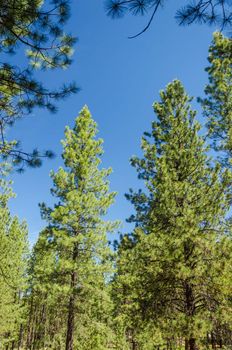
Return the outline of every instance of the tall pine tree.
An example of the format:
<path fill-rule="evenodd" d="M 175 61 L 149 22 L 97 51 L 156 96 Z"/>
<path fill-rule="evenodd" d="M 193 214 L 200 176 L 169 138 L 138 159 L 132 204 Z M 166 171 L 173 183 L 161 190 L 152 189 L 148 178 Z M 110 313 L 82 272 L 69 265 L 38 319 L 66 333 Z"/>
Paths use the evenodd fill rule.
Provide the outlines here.
<path fill-rule="evenodd" d="M 224 36 L 220 33 L 216 32 L 214 35 L 213 41 L 210 47 L 208 60 L 210 64 L 206 69 L 209 77 L 209 82 L 205 89 L 205 99 L 199 99 L 202 105 L 204 114 L 207 119 L 207 124 L 209 132 L 209 136 L 213 142 L 213 146 L 216 151 L 220 151 L 221 158 L 226 165 L 231 165 L 232 147 L 232 39 Z"/>
<path fill-rule="evenodd" d="M 136 212 L 130 219 L 136 223 L 137 228 L 131 238 L 125 236 L 121 245 L 118 265 L 119 269 L 115 284 L 120 294 L 117 298 L 119 311 L 125 314 L 135 350 L 140 337 L 135 335 L 138 328 L 153 329 L 158 335 L 161 330 L 163 340 L 180 344 L 185 340 L 185 349 L 196 350 L 205 340 L 207 334 L 212 330 L 217 319 L 225 317 L 231 307 L 228 302 L 229 298 L 229 286 L 231 274 L 231 243 L 226 234 L 225 216 L 229 209 L 229 201 L 231 178 L 229 171 L 222 172 L 219 165 L 214 166 L 208 157 L 203 138 L 199 136 L 200 126 L 195 119 L 196 113 L 190 109 L 190 99 L 186 94 L 180 81 L 173 81 L 160 93 L 161 101 L 154 104 L 154 108 L 157 118 L 152 124 L 152 131 L 142 138 L 143 158 L 132 158 L 132 165 L 136 167 L 140 178 L 144 180 L 146 190 L 137 192 L 130 191 L 128 197 L 135 206 Z"/>
<path fill-rule="evenodd" d="M 25 223 L 20 223 L 17 217 L 12 217 L 9 210 L 8 203 L 9 199 L 13 196 L 12 190 L 9 183 L 1 177 L 0 184 L 0 253 L 1 251 L 0 258 L 0 348 L 11 346 L 12 350 L 16 345 L 20 347 L 21 337 L 20 330 L 25 322 L 24 296 L 26 289 L 26 273 L 28 248 L 27 243 L 27 228 Z"/>
<path fill-rule="evenodd" d="M 24 342 L 25 348 L 37 350 L 38 349 L 50 347 L 59 350 L 61 350 L 63 345 L 61 341 L 64 328 L 63 315 L 65 311 L 63 304 L 64 296 L 60 290 L 59 285 L 62 281 L 62 277 L 58 279 L 56 272 L 56 266 L 57 262 L 56 255 L 56 251 L 54 248 L 54 244 L 50 241 L 52 238 L 52 233 L 50 229 L 46 229 L 41 232 L 37 241 L 33 249 L 29 263 L 28 274 L 28 290 L 26 299 L 27 309 L 27 326 L 24 332 Z"/>
<path fill-rule="evenodd" d="M 73 130 L 67 127 L 65 133 L 65 139 L 62 143 L 64 148 L 62 155 L 65 167 L 51 173 L 54 185 L 51 192 L 58 200 L 53 209 L 47 208 L 43 203 L 41 207 L 43 215 L 48 221 L 51 232 L 50 241 L 54 247 L 56 255 L 56 268 L 57 280 L 63 293 L 67 318 L 65 350 L 72 350 L 76 348 L 85 349 L 84 344 L 86 348 L 103 349 L 107 344 L 109 335 L 107 309 L 110 303 L 106 289 L 107 276 L 111 271 L 111 264 L 110 259 L 111 251 L 108 246 L 107 233 L 114 229 L 115 223 L 103 220 L 108 208 L 114 202 L 115 192 L 109 192 L 109 185 L 107 178 L 112 170 L 101 168 L 102 140 L 96 138 L 97 131 L 96 124 L 93 120 L 87 107 L 84 107 L 76 121 Z"/>

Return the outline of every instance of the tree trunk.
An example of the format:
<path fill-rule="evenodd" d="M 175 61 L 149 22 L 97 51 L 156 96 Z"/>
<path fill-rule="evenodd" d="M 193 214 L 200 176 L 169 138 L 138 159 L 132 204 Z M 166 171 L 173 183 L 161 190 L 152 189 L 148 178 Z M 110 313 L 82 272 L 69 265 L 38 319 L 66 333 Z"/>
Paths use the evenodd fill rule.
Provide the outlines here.
<path fill-rule="evenodd" d="M 33 336 L 34 318 L 35 310 L 34 305 L 34 301 L 32 296 L 30 306 L 29 317 L 27 329 L 26 350 L 27 349 L 31 349 L 32 342 Z"/>
<path fill-rule="evenodd" d="M 75 324 L 75 289 L 77 282 L 77 275 L 76 271 L 72 271 L 71 276 L 70 289 L 71 291 L 69 300 L 68 313 L 67 329 L 66 340 L 66 350 L 73 350 L 73 339 Z M 78 246 L 76 245 L 74 246 L 73 255 L 73 262 L 75 262 L 78 255 Z"/>
<path fill-rule="evenodd" d="M 197 348 L 196 339 L 194 338 L 190 338 L 189 341 L 189 350 L 197 350 Z"/>
<path fill-rule="evenodd" d="M 195 316 L 196 310 L 195 306 L 194 289 L 192 281 L 192 279 L 187 279 L 184 281 L 185 293 L 185 315 L 190 318 L 190 322 L 191 324 L 191 319 Z M 190 259 L 192 256 L 194 252 L 194 245 L 190 242 L 188 241 L 184 243 L 184 249 L 185 265 L 188 267 L 192 270 L 194 269 L 194 265 Z M 186 339 L 185 344 L 185 349 L 192 350 L 196 350 L 198 349 L 196 339 L 194 334 L 192 334 L 192 330 L 190 329 L 189 328 L 190 333 L 188 338 Z"/>
<path fill-rule="evenodd" d="M 76 284 L 77 279 L 77 275 L 76 272 L 72 272 L 71 279 L 71 293 L 69 301 L 68 314 L 67 330 L 66 341 L 66 350 L 73 350 L 73 336 L 75 324 L 75 317 L 74 313 L 75 301 L 75 293 L 74 288 Z"/>
<path fill-rule="evenodd" d="M 216 338 L 214 332 L 211 332 L 211 341 L 212 349 L 216 349 Z"/>
<path fill-rule="evenodd" d="M 192 317 L 193 317 L 195 313 L 194 296 L 192 284 L 187 282 L 185 286 L 186 313 L 187 316 Z M 198 349 L 196 341 L 196 339 L 192 334 L 187 340 L 187 344 L 185 343 L 185 349 L 192 350 L 196 350 Z M 187 345 L 187 348 L 186 346 Z"/>
<path fill-rule="evenodd" d="M 23 326 L 21 323 L 19 333 L 18 344 L 18 348 L 17 346 L 18 350 L 20 350 L 22 346 L 23 336 Z"/>
<path fill-rule="evenodd" d="M 46 320 L 46 302 L 47 296 L 45 295 L 46 296 L 41 295 L 44 301 L 43 300 L 43 304 L 40 308 L 42 309 L 38 311 L 37 319 L 36 320 L 34 336 L 33 343 L 33 350 L 40 349 L 44 341 L 44 337 Z"/>
<path fill-rule="evenodd" d="M 137 342 L 133 340 L 132 340 L 131 344 L 132 346 L 132 350 L 137 350 L 138 349 L 137 344 Z"/>

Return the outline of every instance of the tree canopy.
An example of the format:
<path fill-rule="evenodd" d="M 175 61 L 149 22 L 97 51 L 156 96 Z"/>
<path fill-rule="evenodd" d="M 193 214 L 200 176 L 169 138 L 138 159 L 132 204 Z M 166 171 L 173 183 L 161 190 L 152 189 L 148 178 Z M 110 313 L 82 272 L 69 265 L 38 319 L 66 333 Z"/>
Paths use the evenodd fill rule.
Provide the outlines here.
<path fill-rule="evenodd" d="M 202 106 L 204 115 L 207 121 L 208 133 L 209 136 L 212 141 L 212 145 L 214 149 L 218 154 L 222 162 L 231 165 L 232 139 L 232 129 L 231 125 L 232 117 L 232 40 L 217 32 L 214 34 L 214 38 L 209 50 L 209 55 L 208 60 L 210 65 L 206 69 L 209 79 L 209 81 L 205 89 L 205 98 L 200 98 L 199 101 Z"/>
<path fill-rule="evenodd" d="M 66 22 L 69 17 L 69 0 L 53 0 L 49 3 L 38 0 L 1 0 L 0 5 L 1 9 L 0 14 L 0 52 L 1 56 L 0 67 L 0 95 L 1 99 L 0 108 L 0 132 L 1 136 L 0 147 L 0 154 L 6 157 L 13 159 L 13 164 L 22 170 L 25 164 L 33 167 L 41 165 L 41 157 L 52 157 L 52 152 L 39 153 L 36 149 L 32 152 L 23 152 L 18 141 L 8 141 L 5 135 L 7 128 L 13 124 L 17 119 L 31 112 L 36 107 L 45 108 L 52 112 L 57 111 L 54 102 L 63 98 L 77 91 L 75 83 L 67 84 L 56 90 L 48 88 L 39 80 L 35 78 L 35 71 L 39 69 L 41 70 L 65 68 L 71 64 L 71 57 L 73 50 L 73 46 L 76 40 L 73 36 L 65 33 L 64 28 Z M 21 63 L 13 57 L 20 54 L 22 51 L 26 57 Z"/>
<path fill-rule="evenodd" d="M 153 104 L 157 119 L 152 124 L 152 130 L 143 137 L 141 145 L 144 157 L 132 159 L 132 165 L 136 167 L 140 178 L 144 180 L 146 191 L 132 192 L 127 196 L 135 206 L 136 214 L 130 219 L 135 221 L 137 226 L 133 234 L 122 239 L 119 251 L 118 264 L 118 273 L 115 281 L 116 297 L 119 312 L 125 315 L 126 324 L 141 349 L 147 349 L 140 336 L 149 326 L 154 334 L 161 334 L 163 341 L 168 341 L 177 348 L 179 342 L 185 342 L 187 349 L 193 350 L 204 344 L 208 333 L 215 330 L 216 326 L 228 322 L 227 312 L 231 310 L 229 280 L 231 280 L 230 270 L 231 254 L 231 238 L 226 237 L 228 230 L 226 216 L 230 207 L 231 183 L 232 179 L 230 171 L 222 172 L 218 164 L 214 167 L 210 164 L 203 138 L 199 136 L 200 126 L 195 119 L 196 113 L 190 107 L 190 99 L 186 94 L 180 81 L 173 81 L 160 93 L 161 101 Z"/>

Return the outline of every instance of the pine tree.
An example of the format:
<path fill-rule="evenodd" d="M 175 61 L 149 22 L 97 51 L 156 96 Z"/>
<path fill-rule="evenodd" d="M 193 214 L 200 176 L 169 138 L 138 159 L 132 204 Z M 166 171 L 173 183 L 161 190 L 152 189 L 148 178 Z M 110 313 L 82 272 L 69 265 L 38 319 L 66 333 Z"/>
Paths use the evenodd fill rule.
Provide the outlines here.
<path fill-rule="evenodd" d="M 213 41 L 210 47 L 208 60 L 210 65 L 206 69 L 209 79 L 209 81 L 205 89 L 205 98 L 198 98 L 203 108 L 203 112 L 207 122 L 208 132 L 208 136 L 212 142 L 212 146 L 216 153 L 221 164 L 226 168 L 231 169 L 232 151 L 232 129 L 231 125 L 232 121 L 232 39 L 224 36 L 219 32 L 214 33 Z M 223 323 L 219 322 L 215 325 L 211 338 L 214 343 L 216 338 L 223 338 L 224 343 L 229 346 L 231 343 L 231 327 L 229 321 Z M 228 218 L 228 226 L 231 226 L 231 215 Z"/>
<path fill-rule="evenodd" d="M 62 349 L 62 344 L 60 344 L 60 339 L 64 331 L 64 322 L 62 322 L 64 312 L 63 301 L 64 297 L 59 288 L 58 282 L 62 283 L 62 279 L 57 280 L 56 269 L 56 265 L 57 261 L 56 256 L 56 252 L 50 240 L 52 236 L 51 230 L 46 229 L 41 232 L 32 252 L 28 272 L 28 288 L 26 301 L 27 305 L 27 326 L 25 331 L 24 342 L 26 348 L 31 349 L 39 349 L 49 347 L 56 349 Z"/>
<path fill-rule="evenodd" d="M 152 124 L 152 131 L 142 138 L 143 158 L 134 157 L 131 164 L 136 167 L 140 178 L 144 180 L 146 190 L 135 193 L 131 190 L 128 197 L 135 206 L 136 212 L 130 221 L 135 221 L 137 226 L 131 238 L 127 236 L 123 239 L 118 262 L 119 270 L 116 280 L 116 285 L 120 293 L 119 307 L 136 339 L 136 332 L 143 328 L 156 328 L 157 335 L 161 330 L 162 338 L 170 344 L 185 341 L 186 349 L 195 350 L 205 341 L 206 334 L 212 330 L 217 319 L 224 318 L 232 306 L 228 303 L 231 272 L 229 267 L 231 262 L 231 242 L 225 233 L 227 232 L 225 216 L 229 209 L 229 200 L 231 181 L 231 175 L 228 170 L 223 173 L 218 163 L 215 167 L 207 156 L 207 150 L 203 138 L 199 136 L 200 126 L 195 119 L 196 113 L 190 109 L 190 100 L 179 81 L 173 81 L 160 93 L 161 101 L 154 104 L 154 108 L 157 118 Z"/>
<path fill-rule="evenodd" d="M 21 341 L 20 334 L 20 329 L 25 321 L 25 314 L 23 297 L 26 289 L 26 269 L 28 248 L 27 245 L 27 228 L 25 223 L 20 223 L 17 217 L 12 217 L 8 207 L 8 201 L 13 195 L 10 185 L 2 178 L 0 181 L 1 194 L 0 195 L 0 249 L 1 253 L 0 262 L 0 348 L 2 349 L 3 345 L 11 345 L 12 349 Z"/>
<path fill-rule="evenodd" d="M 114 200 L 115 192 L 109 192 L 109 184 L 106 178 L 111 174 L 111 169 L 101 169 L 102 139 L 96 139 L 96 124 L 91 117 L 88 107 L 84 107 L 76 121 L 73 131 L 67 127 L 65 133 L 65 139 L 62 143 L 64 148 L 62 155 L 65 167 L 51 173 L 54 185 L 51 192 L 58 200 L 53 209 L 47 208 L 43 203 L 41 206 L 42 214 L 48 220 L 51 233 L 50 241 L 54 246 L 56 257 L 56 283 L 60 284 L 65 304 L 67 318 L 65 350 L 72 350 L 75 342 L 75 348 L 88 349 L 86 348 L 104 349 L 108 341 L 109 335 L 107 308 L 111 306 L 106 289 L 106 282 L 111 272 L 111 264 L 110 259 L 111 251 L 108 245 L 106 233 L 113 230 L 116 224 L 108 221 L 104 221 L 102 217 Z"/>
<path fill-rule="evenodd" d="M 40 166 L 42 157 L 51 155 L 51 152 L 41 153 L 36 150 L 33 152 L 26 152 L 21 149 L 19 142 L 13 141 L 10 142 L 6 137 L 5 133 L 8 127 L 12 125 L 17 119 L 31 112 L 36 107 L 45 108 L 52 112 L 56 112 L 55 102 L 77 91 L 76 85 L 72 83 L 64 86 L 59 89 L 51 89 L 45 86 L 40 80 L 36 79 L 35 70 L 41 69 L 42 70 L 66 68 L 71 64 L 72 49 L 76 40 L 73 36 L 65 34 L 64 26 L 69 16 L 69 0 L 55 0 L 49 1 L 31 0 L 0 0 L 0 53 L 2 57 L 0 64 L 0 93 L 1 99 L 0 110 L 1 114 L 0 121 L 0 131 L 1 135 L 0 150 L 0 155 L 14 160 L 15 166 L 28 165 L 33 167 Z M 16 59 L 12 58 L 12 54 L 20 54 L 25 53 L 26 59 L 19 62 L 18 55 Z"/>
<path fill-rule="evenodd" d="M 207 119 L 207 124 L 209 132 L 209 136 L 213 141 L 213 146 L 216 151 L 220 151 L 221 156 L 221 160 L 227 164 L 231 163 L 232 147 L 232 40 L 224 36 L 220 33 L 216 32 L 209 50 L 209 56 L 208 58 L 210 65 L 206 70 L 208 72 L 209 82 L 206 87 L 205 90 L 206 97 L 203 99 L 199 99 L 203 107 L 204 115 Z"/>

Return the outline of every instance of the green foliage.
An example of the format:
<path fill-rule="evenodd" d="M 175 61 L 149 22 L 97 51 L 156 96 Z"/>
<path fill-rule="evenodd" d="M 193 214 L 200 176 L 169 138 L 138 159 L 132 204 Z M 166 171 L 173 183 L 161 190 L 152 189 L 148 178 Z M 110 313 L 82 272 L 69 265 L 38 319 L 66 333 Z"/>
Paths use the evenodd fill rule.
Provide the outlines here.
<path fill-rule="evenodd" d="M 209 83 L 205 89 L 206 97 L 200 100 L 207 120 L 208 135 L 213 141 L 213 148 L 222 156 L 219 162 L 214 162 L 208 155 L 210 147 L 206 145 L 201 126 L 196 120 L 196 112 L 191 109 L 191 101 L 180 81 L 175 80 L 160 92 L 160 101 L 154 104 L 155 118 L 150 132 L 144 133 L 141 144 L 143 157 L 132 157 L 131 162 L 143 184 L 143 189 L 136 191 L 130 190 L 126 197 L 134 206 L 135 211 L 128 220 L 136 225 L 133 233 L 124 235 L 118 245 L 117 254 L 113 253 L 108 242 L 108 234 L 117 227 L 119 223 L 104 220 L 109 208 L 114 201 L 116 193 L 110 192 L 108 178 L 112 170 L 102 168 L 103 140 L 97 137 L 97 127 L 86 105 L 76 119 L 73 129 L 66 127 L 62 155 L 64 166 L 50 173 L 54 184 L 50 192 L 55 198 L 53 207 L 48 207 L 43 202 L 40 206 L 42 216 L 47 222 L 47 227 L 40 233 L 28 263 L 27 258 L 27 227 L 9 214 L 8 201 L 13 195 L 10 185 L 5 179 L 11 165 L 1 164 L 0 172 L 0 349 L 109 350 L 149 350 L 158 349 L 193 350 L 215 348 L 231 349 L 232 340 L 232 301 L 231 297 L 232 257 L 231 220 L 230 216 L 232 175 L 231 170 L 231 97 L 231 40 L 216 32 L 210 49 Z M 32 166 L 37 166 L 41 155 L 37 150 L 28 155 L 17 150 L 17 142 L 7 142 L 4 137 L 5 127 L 2 123 L 2 157 L 13 156 L 15 164 L 21 167 L 26 162 Z M 33 55 L 33 49 L 29 56 L 44 68 L 49 68 L 54 56 L 47 57 L 47 63 L 41 62 L 41 56 Z M 43 3 L 31 2 L 40 12 Z M 28 39 L 37 40 L 30 33 L 24 32 Z M 7 43 L 10 52 L 16 42 Z M 19 21 L 28 21 L 18 13 Z M 62 57 L 55 63 L 62 65 Z M 62 7 L 58 0 L 56 9 Z M 70 51 L 64 48 L 65 55 Z"/>
<path fill-rule="evenodd" d="M 231 175 L 229 171 L 222 172 L 218 163 L 214 168 L 207 156 L 203 138 L 199 136 L 200 126 L 195 120 L 196 113 L 190 109 L 190 100 L 179 81 L 173 81 L 160 93 L 161 101 L 154 104 L 154 108 L 157 118 L 152 124 L 152 131 L 143 137 L 141 145 L 144 155 L 142 159 L 132 158 L 132 165 L 136 167 L 139 177 L 143 179 L 147 190 L 135 193 L 131 191 L 128 197 L 135 204 L 136 214 L 130 219 L 136 222 L 137 227 L 133 235 L 124 237 L 119 250 L 118 273 L 115 283 L 117 308 L 124 315 L 127 325 L 134 333 L 135 340 L 139 340 L 140 327 L 153 323 L 162 333 L 162 338 L 170 341 L 173 336 L 175 341 L 185 337 L 190 344 L 203 339 L 213 328 L 215 319 L 226 310 L 230 310 L 228 282 L 231 278 L 231 272 L 229 268 L 231 261 L 231 241 L 225 234 L 227 230 L 225 216 L 229 209 L 229 201 L 231 182 Z"/>
<path fill-rule="evenodd" d="M 48 102 L 50 98 L 55 98 L 64 97 L 70 90 L 63 89 L 60 93 L 49 92 L 44 89 L 41 84 L 35 81 L 31 76 L 33 67 L 45 69 L 51 68 L 66 67 L 71 63 L 70 57 L 75 39 L 64 33 L 63 26 L 69 15 L 69 6 L 68 1 L 53 0 L 49 5 L 40 0 L 8 0 L 10 1 L 1 0 L 0 4 L 1 8 L 0 48 L 0 52 L 9 54 L 18 52 L 20 47 L 24 48 L 28 57 L 31 68 L 20 70 L 18 67 L 3 63 L 0 70 L 1 82 L 1 93 L 3 102 L 1 108 L 9 118 L 15 114 L 19 114 L 19 109 L 23 107 L 30 109 L 34 106 L 45 106 L 51 109 L 54 108 Z M 19 98 L 14 105 L 12 98 Z"/>
<path fill-rule="evenodd" d="M 28 248 L 27 245 L 27 228 L 25 223 L 20 223 L 17 217 L 11 217 L 8 206 L 8 201 L 13 195 L 9 184 L 4 179 L 0 179 L 0 186 L 1 191 L 0 196 L 0 249 L 1 253 L 0 262 L 0 347 L 2 350 L 2 345 L 13 341 L 18 338 L 18 332 L 21 324 L 25 322 L 25 314 L 23 297 L 26 287 L 26 268 Z"/>
<path fill-rule="evenodd" d="M 62 142 L 64 149 L 62 156 L 64 161 L 64 167 L 59 168 L 57 172 L 52 171 L 51 175 L 54 185 L 51 192 L 59 201 L 53 208 L 49 208 L 44 204 L 40 204 L 43 217 L 47 219 L 49 226 L 40 236 L 33 253 L 31 275 L 32 275 L 31 294 L 30 298 L 37 304 L 42 295 L 46 302 L 46 315 L 43 324 L 47 324 L 46 331 L 39 331 L 39 337 L 41 344 L 48 344 L 56 348 L 65 348 L 65 338 L 70 334 L 75 334 L 74 340 L 70 340 L 70 346 L 74 349 L 109 349 L 109 344 L 113 344 L 114 336 L 111 326 L 111 314 L 112 304 L 109 294 L 107 284 L 112 273 L 112 253 L 107 241 L 107 233 L 112 231 L 117 226 L 116 222 L 105 221 L 103 217 L 114 200 L 115 192 L 109 192 L 109 183 L 107 179 L 112 170 L 101 168 L 102 139 L 96 138 L 97 131 L 96 124 L 91 117 L 88 107 L 84 107 L 76 121 L 73 129 L 66 127 L 65 138 Z M 59 344 L 54 342 L 54 337 L 59 335 Z M 31 328 L 38 327 L 32 323 Z M 40 302 L 39 308 L 43 307 Z M 56 332 L 51 330 L 55 328 Z"/>
<path fill-rule="evenodd" d="M 212 43 L 209 50 L 209 58 L 208 58 L 210 65 L 206 70 L 209 76 L 209 82 L 205 89 L 206 98 L 202 99 L 199 99 L 202 105 L 205 117 L 207 118 L 207 123 L 209 131 L 209 136 L 213 141 L 213 146 L 215 150 L 224 152 L 223 157 L 227 162 L 231 163 L 232 141 L 232 40 L 219 33 L 215 33 Z"/>
<path fill-rule="evenodd" d="M 39 81 L 35 79 L 35 70 L 39 69 L 44 70 L 51 69 L 66 68 L 70 65 L 73 46 L 76 40 L 71 35 L 67 35 L 64 31 L 64 25 L 69 16 L 69 0 L 53 0 L 49 3 L 39 0 L 0 0 L 0 6 L 1 10 L 0 17 L 0 53 L 2 57 L 0 64 L 0 95 L 1 99 L 0 110 L 1 115 L 0 122 L 0 131 L 1 135 L 0 150 L 0 155 L 14 160 L 14 164 L 22 170 L 21 163 L 34 167 L 41 165 L 41 158 L 48 155 L 47 153 L 41 154 L 37 151 L 37 154 L 33 153 L 26 153 L 22 151 L 17 142 L 8 142 L 5 138 L 5 134 L 7 127 L 11 126 L 17 119 L 32 111 L 35 107 L 46 108 L 52 112 L 57 111 L 53 101 L 63 99 L 71 93 L 78 91 L 74 83 L 64 86 L 57 90 L 51 90 L 47 88 Z M 19 54 L 23 50 L 26 56 L 26 63 L 21 65 L 15 60 L 7 57 L 15 53 Z"/>

